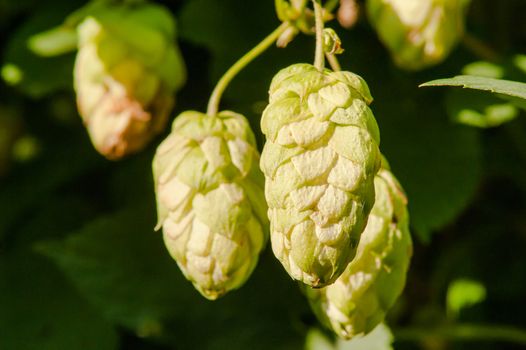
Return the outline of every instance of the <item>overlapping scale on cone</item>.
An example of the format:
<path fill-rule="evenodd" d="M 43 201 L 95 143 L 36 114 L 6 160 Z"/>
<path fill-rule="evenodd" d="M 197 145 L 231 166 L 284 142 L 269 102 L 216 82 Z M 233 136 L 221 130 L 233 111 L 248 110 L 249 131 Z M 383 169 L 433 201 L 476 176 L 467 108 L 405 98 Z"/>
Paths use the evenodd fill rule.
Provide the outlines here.
<path fill-rule="evenodd" d="M 368 105 L 372 100 L 367 84 L 361 77 L 349 72 L 319 71 L 311 64 L 296 64 L 280 71 L 274 78 L 271 85 L 269 103 L 262 116 L 261 127 L 267 139 L 261 158 L 261 167 L 266 177 L 265 194 L 269 208 L 268 213 L 271 225 L 271 238 L 273 251 L 291 277 L 312 286 L 321 287 L 334 282 L 354 256 L 360 235 L 364 228 L 374 201 L 374 177 L 380 167 L 379 138 L 378 126 Z"/>
<path fill-rule="evenodd" d="M 366 228 L 361 238 L 356 256 L 341 276 L 330 286 L 320 289 L 304 288 L 312 308 L 322 323 L 330 328 L 341 337 L 349 339 L 356 335 L 365 334 L 374 329 L 384 318 L 386 313 L 392 306 L 401 293 L 405 285 L 406 275 L 412 253 L 412 243 L 409 230 L 409 218 L 406 206 L 407 202 L 404 193 L 396 179 L 388 169 L 381 169 L 375 179 L 376 200 L 368 220 Z"/>
<path fill-rule="evenodd" d="M 470 0 L 366 0 L 367 12 L 371 23 L 376 30 L 381 40 L 388 48 L 396 64 L 402 68 L 410 70 L 418 70 L 438 63 L 444 60 L 460 39 L 464 31 L 465 13 Z"/>
<path fill-rule="evenodd" d="M 79 111 L 87 128 L 93 144 L 98 151 L 109 159 L 118 159 L 128 154 L 136 152 L 144 148 L 153 137 L 164 129 L 174 104 L 174 92 L 180 88 L 185 79 L 185 70 L 183 61 L 175 42 L 175 22 L 169 11 L 160 6 L 151 4 L 142 4 L 130 6 L 108 6 L 99 8 L 84 19 L 78 27 L 79 47 L 74 70 L 74 83 Z"/>
<path fill-rule="evenodd" d="M 259 157 L 253 134 L 245 118 L 237 113 L 225 111 L 214 117 L 197 112 L 189 111 L 183 113 L 174 120 L 171 134 L 159 145 L 153 164 L 158 211 L 158 228 L 162 227 L 166 247 L 185 275 L 207 299 L 216 299 L 229 291 L 238 288 L 247 280 L 257 263 L 259 254 L 264 247 L 268 237 L 263 175 L 258 167 Z"/>

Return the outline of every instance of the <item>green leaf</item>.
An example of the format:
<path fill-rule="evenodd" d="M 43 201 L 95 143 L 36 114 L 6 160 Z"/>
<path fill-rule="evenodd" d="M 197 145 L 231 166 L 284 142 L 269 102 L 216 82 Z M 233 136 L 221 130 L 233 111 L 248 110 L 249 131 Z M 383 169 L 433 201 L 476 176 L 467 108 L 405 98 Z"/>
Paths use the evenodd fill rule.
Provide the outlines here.
<path fill-rule="evenodd" d="M 60 55 L 76 50 L 77 46 L 77 34 L 75 28 L 69 28 L 62 26 L 60 26 L 34 35 L 29 38 L 28 43 L 29 48 L 35 53 L 44 57 L 48 57 Z"/>
<path fill-rule="evenodd" d="M 43 350 L 69 350 L 73 349 L 86 350 L 96 349 L 105 350 L 117 349 L 118 341 L 116 332 L 109 323 L 97 314 L 90 305 L 86 303 L 51 264 L 41 257 L 35 256 L 31 252 L 19 252 L 0 255 L 0 311 L 0 348 L 5 349 L 30 350 L 36 349 Z"/>
<path fill-rule="evenodd" d="M 446 298 L 448 313 L 450 313 L 455 317 L 457 317 L 461 310 L 477 304 L 485 300 L 486 296 L 486 289 L 483 284 L 477 281 L 466 279 L 457 279 L 450 284 L 447 291 L 447 296 Z"/>
<path fill-rule="evenodd" d="M 520 82 L 476 76 L 466 75 L 460 75 L 452 78 L 433 80 L 420 85 L 420 87 L 441 86 L 460 86 L 460 87 L 497 93 L 513 97 L 517 97 L 522 99 L 526 99 L 526 84 Z"/>

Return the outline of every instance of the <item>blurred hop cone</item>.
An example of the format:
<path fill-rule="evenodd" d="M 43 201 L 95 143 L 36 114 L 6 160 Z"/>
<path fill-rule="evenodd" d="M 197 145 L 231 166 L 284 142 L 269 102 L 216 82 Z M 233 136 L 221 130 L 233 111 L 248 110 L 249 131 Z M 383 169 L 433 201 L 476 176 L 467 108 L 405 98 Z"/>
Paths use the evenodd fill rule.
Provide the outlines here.
<path fill-rule="evenodd" d="M 91 14 L 78 26 L 79 47 L 74 70 L 74 81 L 79 111 L 83 119 L 95 148 L 108 159 L 118 159 L 128 154 L 136 152 L 144 148 L 153 137 L 164 129 L 174 103 L 174 92 L 181 87 L 185 79 L 185 67 L 180 53 L 175 43 L 175 22 L 168 10 L 156 5 L 144 4 L 131 7 L 120 6 L 106 7 Z"/>
<path fill-rule="evenodd" d="M 325 288 L 320 289 L 304 288 L 312 308 L 321 322 L 333 330 L 338 336 L 349 339 L 356 335 L 365 334 L 373 330 L 384 318 L 386 313 L 392 306 L 401 293 L 405 285 L 406 275 L 412 253 L 412 243 L 409 230 L 409 218 L 406 206 L 407 201 L 402 189 L 396 179 L 390 171 L 383 168 L 379 172 L 375 179 L 376 200 L 368 220 L 367 226 L 361 238 L 356 256 L 345 271 L 335 283 Z"/>
<path fill-rule="evenodd" d="M 241 115 L 225 110 L 215 117 L 188 110 L 175 119 L 171 133 L 159 146 L 153 162 L 153 169 L 158 210 L 158 228 L 162 227 L 166 247 L 185 275 L 202 295 L 211 300 L 216 299 L 227 292 L 243 285 L 257 264 L 259 254 L 263 249 L 268 238 L 268 223 L 263 189 L 264 183 L 263 175 L 258 167 L 259 157 L 254 136 L 246 119 Z"/>
<path fill-rule="evenodd" d="M 439 63 L 444 60 L 457 43 L 463 34 L 464 30 L 465 13 L 470 0 L 367 0 L 366 4 L 368 16 L 372 25 L 376 30 L 382 42 L 387 46 L 396 64 L 403 69 L 412 70 L 419 70 Z"/>
<path fill-rule="evenodd" d="M 361 77 L 349 72 L 319 71 L 311 64 L 296 64 L 282 70 L 274 77 L 270 89 L 269 104 L 263 112 L 261 127 L 267 139 L 261 158 L 261 166 L 266 178 L 265 193 L 269 208 L 268 214 L 271 225 L 271 237 L 273 252 L 292 278 L 314 287 L 322 287 L 334 282 L 344 270 L 355 254 L 360 235 L 364 228 L 374 201 L 374 177 L 381 163 L 378 126 L 368 105 L 372 100 L 367 84 Z"/>

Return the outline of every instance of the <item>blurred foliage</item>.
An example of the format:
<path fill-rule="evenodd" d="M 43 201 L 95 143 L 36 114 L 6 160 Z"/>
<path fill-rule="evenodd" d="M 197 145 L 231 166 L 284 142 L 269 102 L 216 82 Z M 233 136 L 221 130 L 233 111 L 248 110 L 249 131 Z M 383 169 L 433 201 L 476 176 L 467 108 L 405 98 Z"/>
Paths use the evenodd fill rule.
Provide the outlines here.
<path fill-rule="evenodd" d="M 52 58 L 39 57 L 27 48 L 30 36 L 59 25 L 71 11 L 84 5 L 85 1 L 0 0 L 0 62 L 3 66 L 0 95 L 0 349 L 302 349 L 312 336 L 311 329 L 319 326 L 298 289 L 267 248 L 253 276 L 244 287 L 213 303 L 204 299 L 188 283 L 165 251 L 160 234 L 153 231 L 155 220 L 151 160 L 159 138 L 144 152 L 113 164 L 105 160 L 93 150 L 76 110 L 71 77 L 74 53 Z M 489 58 L 471 45 L 460 45 L 443 64 L 414 74 L 397 70 L 363 15 L 351 30 L 341 29 L 335 20 L 328 25 L 336 29 L 346 50 L 339 60 L 343 67 L 364 76 L 375 99 L 372 107 L 381 129 L 382 149 L 408 195 L 415 250 L 405 293 L 386 320 L 393 333 L 395 349 L 520 349 L 526 345 L 526 279 L 526 124 L 523 101 L 454 88 L 418 89 L 420 83 L 443 77 L 468 74 L 526 82 L 526 6 L 523 0 L 472 0 L 466 30 L 497 54 Z M 188 83 L 178 95 L 174 116 L 186 109 L 203 110 L 214 83 L 233 62 L 279 24 L 271 1 L 214 0 L 158 1 L 169 7 L 178 20 L 182 52 L 188 67 Z M 312 62 L 314 39 L 301 35 L 285 49 L 272 48 L 239 75 L 226 92 L 222 107 L 246 114 L 262 145 L 259 117 L 265 105 L 270 80 L 279 69 L 296 62 Z M 319 345 L 308 349 L 373 349 L 372 344 L 349 348 L 317 330 Z M 476 281 L 485 287 L 485 300 L 474 285 L 455 284 L 458 279 Z M 448 318 L 448 309 L 462 309 L 454 319 Z M 468 109 L 472 117 L 457 117 Z M 495 110 L 494 106 L 506 106 L 506 110 Z"/>
<path fill-rule="evenodd" d="M 483 301 L 486 296 L 486 290 L 483 285 L 476 281 L 465 279 L 457 279 L 450 284 L 447 291 L 447 295 L 446 299 L 448 311 L 450 311 L 456 318 L 462 309 L 467 308 Z"/>

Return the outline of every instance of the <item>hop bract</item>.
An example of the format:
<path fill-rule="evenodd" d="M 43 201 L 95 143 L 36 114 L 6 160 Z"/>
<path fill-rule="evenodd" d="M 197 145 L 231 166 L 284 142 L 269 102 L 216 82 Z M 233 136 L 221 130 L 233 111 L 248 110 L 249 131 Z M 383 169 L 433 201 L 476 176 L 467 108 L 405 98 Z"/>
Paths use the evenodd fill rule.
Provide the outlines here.
<path fill-rule="evenodd" d="M 175 45 L 175 21 L 167 10 L 157 5 L 143 4 L 130 7 L 123 6 L 104 7 L 90 14 L 78 27 L 79 47 L 74 70 L 74 81 L 79 111 L 87 128 L 93 144 L 98 151 L 109 159 L 117 159 L 123 156 L 140 150 L 157 134 L 163 130 L 174 103 L 174 92 L 181 86 L 185 79 L 185 69 L 179 50 Z"/>
<path fill-rule="evenodd" d="M 469 0 L 367 0 L 367 12 L 372 25 L 377 31 L 380 38 L 389 50 L 396 64 L 402 68 L 410 70 L 418 70 L 438 63 L 444 60 L 457 43 L 462 35 L 464 30 L 465 13 Z"/>
<path fill-rule="evenodd" d="M 238 288 L 246 281 L 256 265 L 258 257 L 268 238 L 267 228 L 266 207 L 263 188 L 264 182 L 262 174 L 258 167 L 259 158 L 253 134 L 245 118 L 237 113 L 223 111 L 216 118 L 198 112 L 188 111 L 176 118 L 171 133 L 158 148 L 153 163 L 153 168 L 158 209 L 158 227 L 162 227 L 166 247 L 185 275 L 206 298 L 215 299 L 232 289 Z"/>
<path fill-rule="evenodd" d="M 280 71 L 274 78 L 270 88 L 270 101 L 263 114 L 261 124 L 263 133 L 268 137 L 261 157 L 261 167 L 266 177 L 265 193 L 269 208 L 268 214 L 271 224 L 271 238 L 273 251 L 291 277 L 312 286 L 321 287 L 335 281 L 353 257 L 368 216 L 374 202 L 374 177 L 380 167 L 379 132 L 375 119 L 368 105 L 372 100 L 366 82 L 355 74 L 348 72 L 319 71 L 311 64 L 296 64 Z"/>
<path fill-rule="evenodd" d="M 389 170 L 381 169 L 375 179 L 376 201 L 369 217 L 366 228 L 361 238 L 356 256 L 345 271 L 335 283 L 325 288 L 319 289 L 305 288 L 305 292 L 314 311 L 320 320 L 341 337 L 348 339 L 356 335 L 370 332 L 383 320 L 386 313 L 392 306 L 403 290 L 406 278 L 406 274 L 412 253 L 412 243 L 409 230 L 409 218 L 406 207 L 406 198 L 398 182 Z"/>

